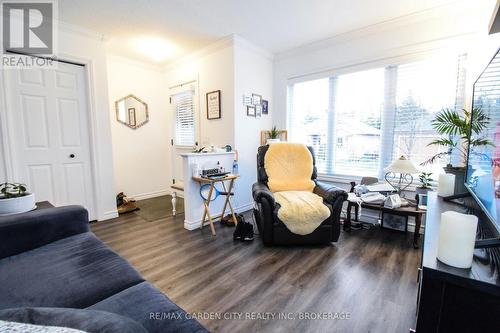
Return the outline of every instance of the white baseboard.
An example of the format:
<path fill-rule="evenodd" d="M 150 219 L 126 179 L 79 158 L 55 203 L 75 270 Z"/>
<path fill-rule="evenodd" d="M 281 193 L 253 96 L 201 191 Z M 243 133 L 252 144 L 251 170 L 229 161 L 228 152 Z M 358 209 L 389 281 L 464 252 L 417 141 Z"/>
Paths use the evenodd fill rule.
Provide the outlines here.
<path fill-rule="evenodd" d="M 98 217 L 98 221 L 102 221 L 118 217 L 119 215 L 117 210 L 111 210 L 113 211 L 108 211 L 103 213 L 103 214 L 99 219 Z"/>
<path fill-rule="evenodd" d="M 184 228 L 191 231 L 192 230 L 199 229 L 201 225 L 201 218 L 199 219 L 191 221 L 185 220 L 184 221 Z M 234 209 L 236 213 L 241 213 L 249 210 L 253 208 L 253 202 L 252 202 L 240 206 L 235 208 Z M 214 222 L 218 222 L 218 220 L 221 216 L 221 214 L 216 214 L 218 215 L 212 215 L 212 220 L 213 218 Z M 207 224 L 207 222 L 205 222 L 205 227 Z"/>
<path fill-rule="evenodd" d="M 171 190 L 169 189 L 164 189 L 157 191 L 149 192 L 127 196 L 136 200 L 141 200 L 153 198 L 161 196 L 170 195 L 171 195 Z"/>

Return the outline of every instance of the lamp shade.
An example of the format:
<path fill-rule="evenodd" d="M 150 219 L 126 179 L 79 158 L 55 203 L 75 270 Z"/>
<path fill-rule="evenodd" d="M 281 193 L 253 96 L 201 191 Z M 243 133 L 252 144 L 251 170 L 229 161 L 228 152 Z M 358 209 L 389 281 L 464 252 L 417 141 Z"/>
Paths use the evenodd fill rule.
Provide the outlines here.
<path fill-rule="evenodd" d="M 407 159 L 403 156 L 402 156 L 398 159 L 393 161 L 388 167 L 384 169 L 387 172 L 399 173 L 404 174 L 413 174 L 421 172 L 414 166 L 414 165 L 411 161 Z"/>

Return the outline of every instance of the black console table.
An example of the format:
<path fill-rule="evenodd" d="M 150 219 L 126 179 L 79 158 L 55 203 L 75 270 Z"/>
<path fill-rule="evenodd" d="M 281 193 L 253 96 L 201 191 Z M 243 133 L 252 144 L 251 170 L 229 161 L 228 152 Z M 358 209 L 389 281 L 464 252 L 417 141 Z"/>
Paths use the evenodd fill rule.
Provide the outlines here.
<path fill-rule="evenodd" d="M 473 213 L 479 216 L 478 238 L 490 238 L 492 232 L 485 223 L 481 223 L 482 218 L 478 207 L 472 198 L 466 198 L 463 205 L 445 202 L 434 193 L 430 193 L 425 228 L 421 267 L 419 271 L 419 283 L 417 303 L 417 322 L 416 333 L 441 332 L 500 332 L 500 248 L 476 249 L 472 269 L 462 269 L 451 267 L 437 260 L 440 219 L 441 212 L 452 210 L 464 213 Z"/>

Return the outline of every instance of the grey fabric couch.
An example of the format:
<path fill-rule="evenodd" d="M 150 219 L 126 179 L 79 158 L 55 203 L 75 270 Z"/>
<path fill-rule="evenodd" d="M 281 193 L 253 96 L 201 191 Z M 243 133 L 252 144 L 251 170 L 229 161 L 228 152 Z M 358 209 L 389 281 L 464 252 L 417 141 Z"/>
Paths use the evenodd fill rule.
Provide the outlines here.
<path fill-rule="evenodd" d="M 66 308 L 81 309 L 81 316 L 86 319 L 105 320 L 106 314 L 115 321 L 117 315 L 130 319 L 138 323 L 149 333 L 188 332 L 207 332 L 207 330 L 147 281 L 125 260 L 98 239 L 89 229 L 87 212 L 83 207 L 75 206 L 43 209 L 15 216 L 0 217 L 0 320 L 26 322 L 38 324 L 60 322 L 54 319 L 68 316 L 60 314 Z M 113 330 L 111 323 L 105 332 L 117 332 L 124 331 L 123 327 Z M 80 321 L 72 315 L 72 323 Z M 53 312 L 45 308 L 56 308 Z M 78 329 L 83 327 L 72 327 Z"/>

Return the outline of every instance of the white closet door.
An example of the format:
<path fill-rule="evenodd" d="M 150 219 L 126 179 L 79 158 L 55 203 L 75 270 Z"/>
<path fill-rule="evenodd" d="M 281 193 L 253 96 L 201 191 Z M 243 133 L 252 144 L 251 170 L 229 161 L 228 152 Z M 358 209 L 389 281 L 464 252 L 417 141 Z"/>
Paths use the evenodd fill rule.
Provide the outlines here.
<path fill-rule="evenodd" d="M 47 200 L 57 206 L 72 204 L 84 205 L 88 210 L 90 219 L 95 219 L 94 188 L 93 188 L 90 150 L 89 113 L 87 102 L 86 79 L 84 66 L 59 63 L 56 69 L 20 69 L 6 70 L 6 85 L 8 104 L 8 124 L 11 137 L 15 145 L 13 154 L 15 168 L 13 181 L 24 182 L 35 195 L 37 201 Z"/>

